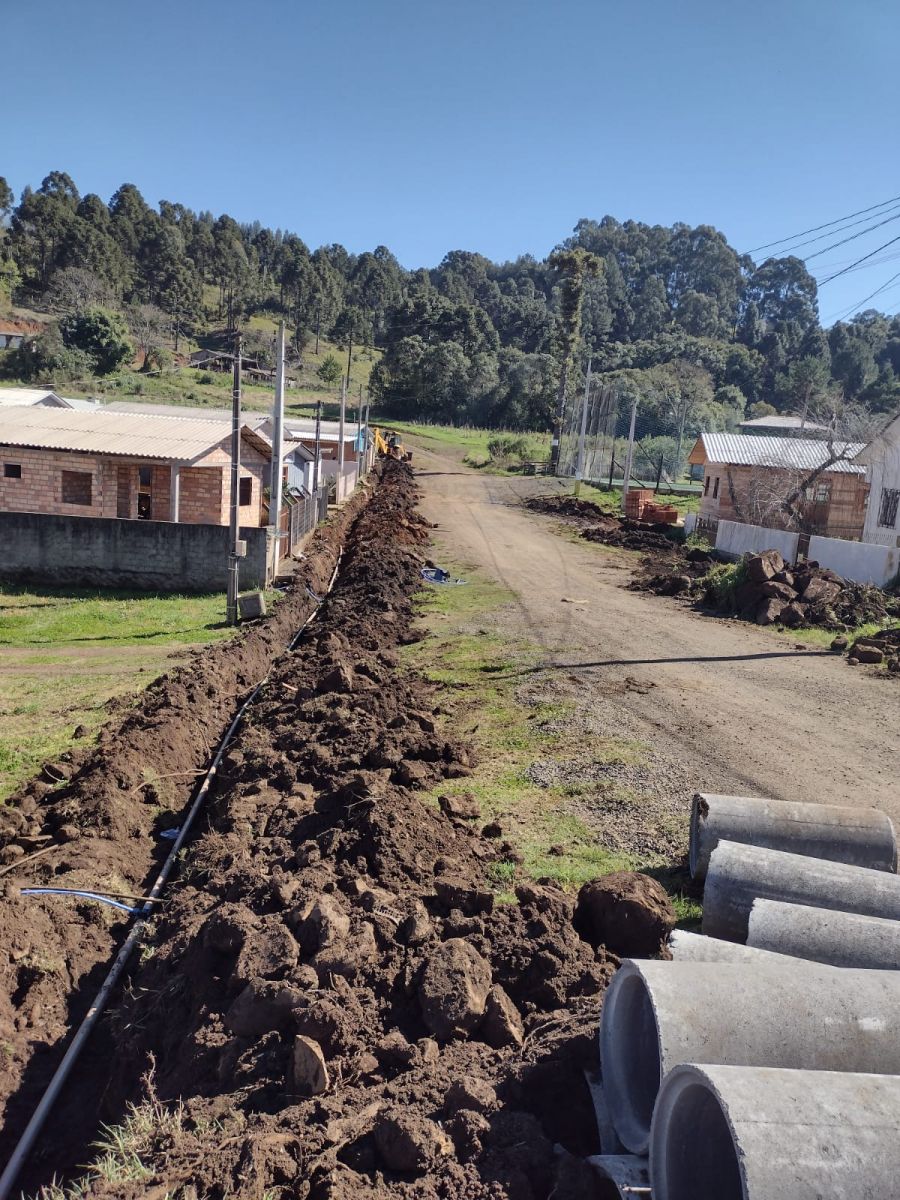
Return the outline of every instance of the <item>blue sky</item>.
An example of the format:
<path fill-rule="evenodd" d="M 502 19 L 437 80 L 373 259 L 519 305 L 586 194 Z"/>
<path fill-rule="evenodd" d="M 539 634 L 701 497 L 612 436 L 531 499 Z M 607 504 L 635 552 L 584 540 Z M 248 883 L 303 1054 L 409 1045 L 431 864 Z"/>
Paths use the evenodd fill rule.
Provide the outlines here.
<path fill-rule="evenodd" d="M 338 240 L 355 252 L 385 243 L 406 266 L 435 265 L 450 248 L 472 249 L 500 261 L 527 252 L 542 258 L 583 217 L 714 224 L 742 251 L 900 195 L 896 129 L 900 80 L 894 59 L 900 39 L 900 6 L 891 0 L 340 0 L 154 0 L 35 0 L 3 7 L 3 80 L 10 122 L 0 150 L 0 170 L 17 192 L 55 168 L 69 171 L 80 188 L 108 198 L 121 182 L 134 182 L 152 204 L 163 198 L 298 232 L 310 246 Z M 822 288 L 819 308 L 826 321 L 852 306 L 900 270 L 896 259 L 849 273 Z M 820 279 L 900 233 L 900 220 L 810 262 Z M 900 279 L 873 302 L 892 312 L 900 308 Z"/>

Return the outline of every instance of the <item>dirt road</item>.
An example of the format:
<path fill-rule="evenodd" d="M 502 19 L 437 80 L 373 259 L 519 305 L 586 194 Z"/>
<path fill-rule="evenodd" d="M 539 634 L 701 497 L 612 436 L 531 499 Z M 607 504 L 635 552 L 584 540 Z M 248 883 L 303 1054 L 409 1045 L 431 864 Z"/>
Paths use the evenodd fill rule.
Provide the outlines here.
<path fill-rule="evenodd" d="M 666 599 L 627 590 L 629 555 L 560 537 L 552 519 L 528 513 L 518 503 L 542 482 L 483 475 L 427 450 L 415 454 L 426 516 L 439 525 L 436 542 L 440 551 L 503 582 L 517 597 L 508 630 L 544 648 L 546 671 L 564 673 L 604 696 L 614 691 L 622 727 L 609 733 L 638 731 L 700 789 L 798 800 L 878 806 L 900 822 L 900 685 L 820 650 L 798 648 L 789 638 L 741 623 L 704 617 Z"/>

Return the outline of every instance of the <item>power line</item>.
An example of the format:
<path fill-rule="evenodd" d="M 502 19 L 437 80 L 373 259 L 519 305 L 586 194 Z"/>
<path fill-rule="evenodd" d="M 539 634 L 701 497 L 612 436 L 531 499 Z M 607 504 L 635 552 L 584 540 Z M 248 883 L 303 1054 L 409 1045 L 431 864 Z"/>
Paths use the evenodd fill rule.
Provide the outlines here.
<path fill-rule="evenodd" d="M 829 237 L 835 232 L 844 232 L 845 230 L 870 221 L 872 217 L 865 217 L 860 220 L 848 223 L 838 230 L 833 230 L 829 232 L 796 244 L 789 246 L 778 252 L 780 254 L 791 254 L 795 251 L 805 246 L 810 245 Z M 816 254 L 825 253 L 834 246 L 838 246 L 844 243 L 840 241 L 831 246 L 816 252 Z M 843 240 L 849 241 L 868 232 L 868 229 Z M 879 227 L 879 222 L 869 226 L 869 230 Z M 893 216 L 887 219 L 895 219 Z M 811 255 L 807 257 L 813 257 L 816 255 Z M 882 221 L 880 224 L 887 223 Z M 897 214 L 900 215 L 900 209 Z M 879 216 L 884 214 L 880 212 Z"/>
<path fill-rule="evenodd" d="M 847 273 L 855 267 L 869 259 L 891 245 L 900 242 L 900 234 L 898 236 L 881 245 L 874 250 L 858 259 L 848 267 L 838 271 L 829 276 L 825 279 L 818 282 L 818 287 L 821 287 L 842 275 Z"/>
<path fill-rule="evenodd" d="M 900 218 L 900 211 L 882 221 L 868 227 L 812 254 L 807 256 L 803 261 L 808 261 L 832 250 L 889 223 Z"/>
<path fill-rule="evenodd" d="M 899 271 L 883 284 L 861 300 L 853 304 L 842 310 L 831 319 L 838 320 L 851 313 L 859 312 L 866 303 L 889 288 L 894 282 L 900 280 L 900 273 Z"/>
<path fill-rule="evenodd" d="M 884 209 L 886 206 L 900 202 L 900 196 L 898 196 L 844 216 L 823 224 L 748 250 L 746 253 L 752 254 L 770 247 L 793 241 L 797 238 L 826 229 L 879 209 Z"/>

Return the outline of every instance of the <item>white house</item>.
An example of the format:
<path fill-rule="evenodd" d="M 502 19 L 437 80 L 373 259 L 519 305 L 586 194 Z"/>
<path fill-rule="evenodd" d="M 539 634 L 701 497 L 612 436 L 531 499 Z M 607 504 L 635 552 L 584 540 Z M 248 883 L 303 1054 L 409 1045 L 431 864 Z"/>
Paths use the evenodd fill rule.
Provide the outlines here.
<path fill-rule="evenodd" d="M 862 538 L 864 542 L 893 547 L 900 546 L 900 467 L 900 415 L 897 415 L 855 458 L 855 462 L 865 465 L 870 488 Z"/>

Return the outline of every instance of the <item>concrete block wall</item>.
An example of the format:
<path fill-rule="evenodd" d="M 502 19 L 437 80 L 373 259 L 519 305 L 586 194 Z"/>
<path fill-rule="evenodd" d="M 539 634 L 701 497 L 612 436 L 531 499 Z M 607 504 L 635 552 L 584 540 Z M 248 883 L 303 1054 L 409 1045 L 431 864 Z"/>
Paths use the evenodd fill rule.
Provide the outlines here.
<path fill-rule="evenodd" d="M 737 558 L 746 553 L 758 553 L 765 550 L 772 549 L 779 551 L 786 562 L 792 563 L 796 561 L 799 538 L 798 534 L 780 530 L 725 520 L 719 520 L 715 548 L 724 554 Z"/>
<path fill-rule="evenodd" d="M 883 587 L 897 577 L 900 567 L 900 547 L 889 546 L 817 536 L 812 536 L 807 556 L 846 578 L 861 583 Z"/>
<path fill-rule="evenodd" d="M 65 586 L 104 586 L 168 592 L 225 590 L 229 537 L 228 527 L 216 524 L 186 524 L 149 520 L 133 521 L 87 516 L 63 516 L 38 513 L 0 512 L 0 579 L 9 582 Z M 247 557 L 241 561 L 240 584 L 242 591 L 265 586 L 267 575 L 267 530 L 242 526 L 241 537 L 247 542 Z"/>

